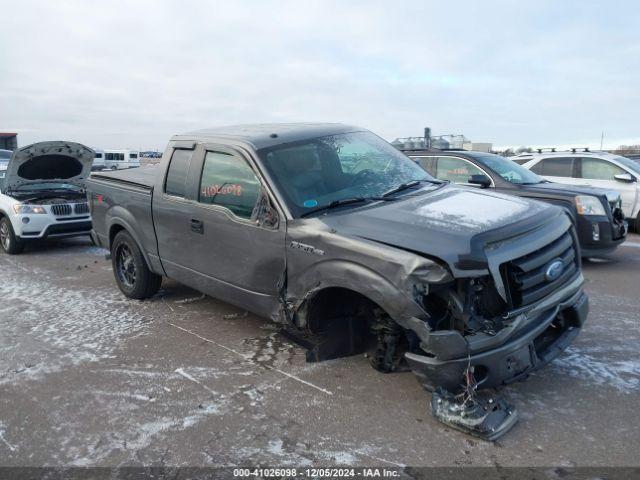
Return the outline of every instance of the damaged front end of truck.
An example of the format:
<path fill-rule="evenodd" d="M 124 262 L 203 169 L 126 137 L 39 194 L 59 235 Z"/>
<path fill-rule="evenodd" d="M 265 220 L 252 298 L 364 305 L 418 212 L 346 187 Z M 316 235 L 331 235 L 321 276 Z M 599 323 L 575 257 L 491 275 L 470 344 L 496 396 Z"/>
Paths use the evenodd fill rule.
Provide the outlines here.
<path fill-rule="evenodd" d="M 506 432 L 518 420 L 515 408 L 490 389 L 521 380 L 556 357 L 578 334 L 588 313 L 588 300 L 582 289 L 579 248 L 570 219 L 554 208 L 551 218 L 548 210 L 517 224 L 474 235 L 466 254 L 447 260 L 422 252 L 408 244 L 393 244 L 374 231 L 363 232 L 352 219 L 341 224 L 338 216 L 290 228 L 289 263 L 284 303 L 291 336 L 308 348 L 307 360 L 314 361 L 366 352 L 375 368 L 385 373 L 409 368 L 432 395 L 432 412 L 438 419 L 451 426 L 491 441 Z M 359 235 L 354 237 L 354 222 Z"/>

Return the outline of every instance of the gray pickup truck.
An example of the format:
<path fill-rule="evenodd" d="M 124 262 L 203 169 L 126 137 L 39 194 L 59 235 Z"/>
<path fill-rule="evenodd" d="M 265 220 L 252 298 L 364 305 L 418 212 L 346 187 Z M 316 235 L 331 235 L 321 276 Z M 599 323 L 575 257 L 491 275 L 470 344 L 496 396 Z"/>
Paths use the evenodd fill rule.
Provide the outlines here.
<path fill-rule="evenodd" d="M 499 386 L 523 378 L 552 359 L 578 335 L 588 313 L 588 300 L 583 288 L 579 247 L 571 221 L 560 208 L 540 202 L 454 185 L 435 179 L 391 145 L 365 129 L 339 124 L 279 124 L 226 127 L 173 136 L 158 166 L 108 173 L 94 172 L 87 183 L 95 242 L 110 250 L 116 282 L 126 296 L 140 300 L 155 295 L 164 276 L 278 322 L 287 333 L 307 347 L 309 362 L 369 351 L 372 365 L 385 373 L 409 367 L 429 391 L 440 388 L 450 392 Z"/>

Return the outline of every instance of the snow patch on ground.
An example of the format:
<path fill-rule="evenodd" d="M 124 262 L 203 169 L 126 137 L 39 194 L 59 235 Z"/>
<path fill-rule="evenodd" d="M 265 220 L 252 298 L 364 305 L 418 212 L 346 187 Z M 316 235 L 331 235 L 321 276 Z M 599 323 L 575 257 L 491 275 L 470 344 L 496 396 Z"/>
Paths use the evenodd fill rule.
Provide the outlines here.
<path fill-rule="evenodd" d="M 140 303 L 128 300 L 118 291 L 86 291 L 56 285 L 49 281 L 46 273 L 35 270 L 28 275 L 18 269 L 8 272 L 6 263 L 4 274 L 9 276 L 10 281 L 0 283 L 0 328 L 4 334 L 0 337 L 0 384 L 30 379 L 36 379 L 67 366 L 94 362 L 111 357 L 122 341 L 144 333 L 148 321 L 141 312 Z M 56 306 L 54 313 L 50 313 L 52 304 Z"/>
<path fill-rule="evenodd" d="M 577 347 L 569 347 L 562 356 L 553 363 L 554 368 L 571 377 L 586 380 L 597 385 L 611 385 L 621 392 L 628 393 L 636 393 L 640 388 L 640 360 L 629 359 L 625 360 L 615 360 L 605 356 L 601 357 L 588 353 Z"/>

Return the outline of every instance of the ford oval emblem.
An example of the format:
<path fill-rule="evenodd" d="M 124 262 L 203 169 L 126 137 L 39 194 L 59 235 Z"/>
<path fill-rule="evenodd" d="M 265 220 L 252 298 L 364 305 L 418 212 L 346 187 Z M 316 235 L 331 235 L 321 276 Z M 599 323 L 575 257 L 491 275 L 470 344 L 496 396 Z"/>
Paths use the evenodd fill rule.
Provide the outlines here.
<path fill-rule="evenodd" d="M 550 282 L 557 280 L 561 275 L 563 271 L 563 263 L 559 260 L 555 260 L 548 265 L 545 272 L 545 279 Z"/>

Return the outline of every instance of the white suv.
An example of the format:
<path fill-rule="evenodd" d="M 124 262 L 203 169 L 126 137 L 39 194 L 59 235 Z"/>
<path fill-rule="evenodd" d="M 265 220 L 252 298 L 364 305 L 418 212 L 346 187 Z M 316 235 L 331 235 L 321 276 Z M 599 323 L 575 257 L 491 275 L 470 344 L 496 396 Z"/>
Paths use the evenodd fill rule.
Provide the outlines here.
<path fill-rule="evenodd" d="M 600 151 L 590 151 L 586 149 L 572 149 L 571 151 L 559 152 L 554 151 L 522 154 L 511 159 L 538 174 L 554 182 L 575 185 L 599 187 L 618 191 L 622 198 L 622 209 L 626 217 L 635 223 L 635 230 L 640 233 L 640 163 L 622 156 Z"/>
<path fill-rule="evenodd" d="M 6 253 L 15 254 L 22 252 L 25 242 L 35 239 L 89 235 L 91 230 L 91 218 L 84 188 L 84 181 L 90 173 L 94 154 L 92 150 L 78 143 L 58 141 L 36 143 L 16 150 L 8 161 L 0 162 L 0 246 Z"/>

